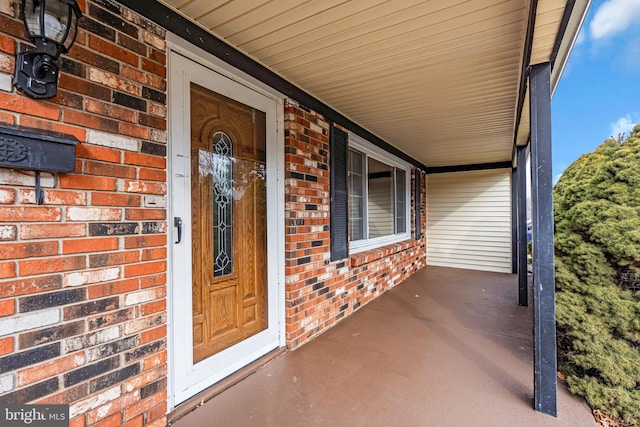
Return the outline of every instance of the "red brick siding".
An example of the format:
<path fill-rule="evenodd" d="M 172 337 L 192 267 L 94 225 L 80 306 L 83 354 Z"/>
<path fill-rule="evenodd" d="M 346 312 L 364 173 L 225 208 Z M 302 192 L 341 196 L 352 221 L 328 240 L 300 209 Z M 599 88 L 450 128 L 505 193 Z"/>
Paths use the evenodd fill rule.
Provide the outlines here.
<path fill-rule="evenodd" d="M 50 101 L 33 101 L 10 87 L 0 86 L 0 124 L 24 126 L 72 134 L 83 142 L 77 146 L 76 172 L 69 174 L 43 174 L 44 205 L 35 205 L 34 174 L 0 168 L 0 373 L 0 403 L 70 403 L 73 426 L 130 425 L 165 425 L 167 405 L 167 329 L 166 116 L 166 54 L 163 30 L 109 0 L 80 1 L 84 16 L 75 46 L 62 60 L 58 95 Z M 290 101 L 285 106 L 285 196 L 286 342 L 293 349 L 319 334 L 425 265 L 425 238 L 398 243 L 331 263 L 329 244 L 329 123 L 321 116 Z M 12 73 L 15 53 L 27 44 L 15 1 L 0 0 L 0 54 L 9 59 L 0 76 Z"/>
<path fill-rule="evenodd" d="M 348 258 L 334 262 L 330 262 L 330 247 L 329 226 L 330 222 L 329 177 L 329 123 L 320 115 L 289 100 L 285 108 L 285 206 L 286 342 L 290 349 L 296 348 L 333 325 L 426 265 L 425 254 L 426 237 L 415 239 L 352 255 Z M 424 229 L 426 219 L 424 208 L 421 221 Z M 423 191 L 422 207 L 426 199 Z M 424 185 L 424 175 L 420 173 Z"/>
<path fill-rule="evenodd" d="M 28 45 L 18 13 L 19 1 L 0 0 L 0 62 L 5 65 L 0 70 L 0 123 L 72 134 L 79 139 L 75 173 L 55 175 L 43 173 L 44 205 L 36 206 L 33 173 L 0 168 L 0 403 L 69 403 L 73 426 L 165 424 L 167 371 L 166 358 L 166 150 L 166 70 L 165 31 L 110 0 L 80 1 L 84 14 L 76 42 L 69 54 L 62 57 L 58 96 L 48 101 L 29 99 L 6 83 L 13 72 L 15 53 Z"/>

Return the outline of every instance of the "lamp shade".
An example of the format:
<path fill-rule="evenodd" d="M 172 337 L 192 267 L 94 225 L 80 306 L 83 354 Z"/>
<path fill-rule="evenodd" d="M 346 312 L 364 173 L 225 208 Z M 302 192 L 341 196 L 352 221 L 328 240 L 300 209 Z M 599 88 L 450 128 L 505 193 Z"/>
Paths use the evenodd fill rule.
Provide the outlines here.
<path fill-rule="evenodd" d="M 77 33 L 78 20 L 81 16 L 81 12 L 76 0 L 22 0 L 22 9 L 24 22 L 29 39 L 35 44 L 35 51 L 19 52 L 16 59 L 16 70 L 14 76 L 14 86 L 32 98 L 41 99 L 48 99 L 54 97 L 57 91 L 58 67 L 57 60 L 60 55 L 69 51 L 75 40 Z"/>
<path fill-rule="evenodd" d="M 52 42 L 57 45 L 59 53 L 63 53 L 67 52 L 75 40 L 77 32 L 77 22 L 81 14 L 78 4 L 75 0 L 24 0 L 23 5 L 24 21 L 27 31 L 27 35 L 35 44 Z"/>

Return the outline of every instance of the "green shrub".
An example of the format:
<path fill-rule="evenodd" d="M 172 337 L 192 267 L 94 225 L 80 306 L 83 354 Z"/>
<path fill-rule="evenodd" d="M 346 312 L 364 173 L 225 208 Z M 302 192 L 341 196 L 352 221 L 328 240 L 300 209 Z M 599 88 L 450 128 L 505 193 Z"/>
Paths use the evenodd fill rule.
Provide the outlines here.
<path fill-rule="evenodd" d="M 592 153 L 583 155 L 566 170 L 554 189 L 557 316 L 560 365 L 567 378 L 571 392 L 584 396 L 592 407 L 634 425 L 640 425 L 640 124 L 624 142 L 608 139 Z"/>

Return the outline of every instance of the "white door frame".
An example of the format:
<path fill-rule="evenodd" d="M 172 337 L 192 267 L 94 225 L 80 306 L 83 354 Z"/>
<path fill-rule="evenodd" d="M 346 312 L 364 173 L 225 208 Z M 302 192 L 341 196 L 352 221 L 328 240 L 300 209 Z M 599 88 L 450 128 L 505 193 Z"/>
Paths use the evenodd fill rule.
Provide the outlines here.
<path fill-rule="evenodd" d="M 168 114 L 168 246 L 169 250 L 167 299 L 168 305 L 168 411 L 186 400 L 272 350 L 285 344 L 284 299 L 284 164 L 283 97 L 214 57 L 172 34 L 167 34 L 169 107 Z M 268 293 L 268 329 L 194 365 L 192 361 L 192 318 L 191 265 L 185 260 L 190 258 L 191 249 L 190 172 L 189 146 L 190 136 L 190 114 L 188 100 L 190 81 L 228 97 L 266 112 L 267 146 L 267 194 L 276 196 L 269 196 L 267 210 Z M 182 243 L 176 245 L 177 233 L 172 221 L 176 215 L 183 219 Z"/>

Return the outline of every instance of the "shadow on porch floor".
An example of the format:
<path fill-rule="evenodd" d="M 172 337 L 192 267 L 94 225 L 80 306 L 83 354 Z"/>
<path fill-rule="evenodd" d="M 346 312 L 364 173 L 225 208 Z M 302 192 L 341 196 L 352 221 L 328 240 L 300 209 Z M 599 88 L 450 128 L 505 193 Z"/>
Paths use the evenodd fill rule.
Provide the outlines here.
<path fill-rule="evenodd" d="M 252 375 L 174 423 L 175 427 L 221 426 L 543 426 L 596 426 L 587 404 L 570 395 L 563 383 L 558 386 L 558 419 L 537 413 L 532 409 L 533 381 L 532 309 L 517 306 L 517 280 L 515 275 L 479 272 L 435 267 L 427 267 L 341 323 L 295 351 L 285 353 Z"/>

